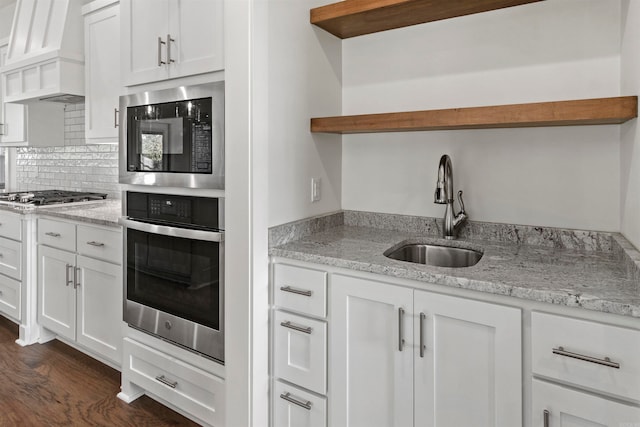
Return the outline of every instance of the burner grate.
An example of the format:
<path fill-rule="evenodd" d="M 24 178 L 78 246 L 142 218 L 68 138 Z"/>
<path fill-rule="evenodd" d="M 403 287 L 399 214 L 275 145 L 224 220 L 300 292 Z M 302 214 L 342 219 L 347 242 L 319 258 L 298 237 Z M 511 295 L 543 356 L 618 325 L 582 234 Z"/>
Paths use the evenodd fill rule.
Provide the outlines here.
<path fill-rule="evenodd" d="M 39 191 L 33 191 L 11 192 L 0 195 L 0 200 L 19 203 L 21 204 L 44 205 L 78 202 L 107 199 L 107 193 L 79 192 L 60 190 L 41 190 Z"/>

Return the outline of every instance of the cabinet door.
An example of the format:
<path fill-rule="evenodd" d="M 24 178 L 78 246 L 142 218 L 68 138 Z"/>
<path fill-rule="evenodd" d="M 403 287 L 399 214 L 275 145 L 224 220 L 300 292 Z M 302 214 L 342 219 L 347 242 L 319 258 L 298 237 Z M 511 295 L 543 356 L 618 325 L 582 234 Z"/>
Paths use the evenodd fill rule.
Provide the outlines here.
<path fill-rule="evenodd" d="M 532 426 L 562 427 L 634 427 L 640 425 L 640 408 L 628 405 L 571 389 L 534 379 L 533 386 Z M 545 423 L 545 411 L 549 412 L 547 418 L 549 422 Z"/>
<path fill-rule="evenodd" d="M 278 381 L 274 381 L 273 404 L 273 427 L 326 427 L 326 398 L 317 396 L 297 387 Z"/>
<path fill-rule="evenodd" d="M 39 320 L 41 325 L 55 333 L 70 339 L 75 339 L 76 321 L 76 291 L 74 287 L 74 278 L 75 254 L 44 246 L 38 246 L 38 279 L 40 312 Z"/>
<path fill-rule="evenodd" d="M 170 2 L 169 25 L 169 33 L 173 40 L 168 47 L 171 61 L 169 65 L 170 74 L 172 78 L 204 73 L 223 69 L 223 0 L 190 0 L 179 2 Z"/>
<path fill-rule="evenodd" d="M 18 104 L 4 103 L 2 97 L 2 93 L 0 90 L 0 143 L 9 143 L 22 142 L 26 141 L 25 113 L 25 106 Z M 8 45 L 0 46 L 0 67 L 4 66 Z"/>
<path fill-rule="evenodd" d="M 118 130 L 116 126 L 116 110 L 118 106 L 121 89 L 120 80 L 120 28 L 119 5 L 116 4 L 85 16 L 85 132 L 88 142 L 118 142 Z"/>
<path fill-rule="evenodd" d="M 118 363 L 121 363 L 121 331 L 123 296 L 121 266 L 77 255 L 77 265 L 79 272 L 77 295 L 77 342 Z"/>
<path fill-rule="evenodd" d="M 486 427 L 510 427 L 522 425 L 521 314 L 519 309 L 431 293 L 416 291 L 414 307 L 416 353 L 415 358 L 415 413 L 416 427 L 454 427 L 463 426 Z M 420 342 L 424 343 L 424 350 L 420 353 Z"/>
<path fill-rule="evenodd" d="M 330 399 L 330 425 L 344 427 L 408 427 L 413 426 L 413 351 L 411 347 L 412 328 L 411 315 L 413 290 L 372 281 L 336 275 L 332 279 L 330 293 L 329 353 L 330 357 L 329 391 Z"/>
<path fill-rule="evenodd" d="M 168 68 L 159 61 L 166 62 L 166 45 L 158 42 L 159 37 L 164 44 L 169 33 L 168 20 L 169 11 L 168 0 L 122 0 L 121 5 L 121 49 L 122 81 L 127 86 L 167 79 L 168 75 Z"/>

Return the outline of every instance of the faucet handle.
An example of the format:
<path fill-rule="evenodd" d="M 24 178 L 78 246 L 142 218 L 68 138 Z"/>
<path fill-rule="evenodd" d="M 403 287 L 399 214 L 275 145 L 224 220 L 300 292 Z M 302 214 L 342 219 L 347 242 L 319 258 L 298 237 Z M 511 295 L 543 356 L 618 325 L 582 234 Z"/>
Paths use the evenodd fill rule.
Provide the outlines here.
<path fill-rule="evenodd" d="M 461 209 L 460 213 L 465 214 L 466 214 L 463 200 L 462 195 L 463 195 L 463 191 L 461 190 L 459 190 L 457 196 L 458 194 L 458 201 L 460 205 Z"/>

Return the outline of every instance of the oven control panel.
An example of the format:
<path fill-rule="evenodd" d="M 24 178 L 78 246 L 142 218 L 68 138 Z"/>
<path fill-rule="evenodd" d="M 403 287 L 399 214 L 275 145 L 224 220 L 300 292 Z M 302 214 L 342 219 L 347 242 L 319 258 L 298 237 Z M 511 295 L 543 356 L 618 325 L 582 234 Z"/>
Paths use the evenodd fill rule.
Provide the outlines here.
<path fill-rule="evenodd" d="M 127 191 L 127 198 L 126 214 L 129 218 L 147 222 L 167 223 L 182 226 L 215 230 L 223 229 L 220 219 L 220 210 L 222 205 L 219 198 L 199 197 L 137 192 Z"/>

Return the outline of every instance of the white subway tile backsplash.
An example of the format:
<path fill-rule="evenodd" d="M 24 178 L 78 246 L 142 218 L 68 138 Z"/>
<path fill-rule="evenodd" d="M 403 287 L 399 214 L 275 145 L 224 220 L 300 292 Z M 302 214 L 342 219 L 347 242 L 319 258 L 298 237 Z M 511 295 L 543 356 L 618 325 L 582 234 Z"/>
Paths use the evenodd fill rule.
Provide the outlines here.
<path fill-rule="evenodd" d="M 65 145 L 53 147 L 17 147 L 16 175 L 17 179 L 17 190 L 31 190 L 58 189 L 74 191 L 90 191 L 107 193 L 109 198 L 121 198 L 121 190 L 118 181 L 118 146 L 113 144 L 87 145 L 85 141 L 84 126 L 85 115 L 84 104 L 68 104 L 65 108 Z"/>

